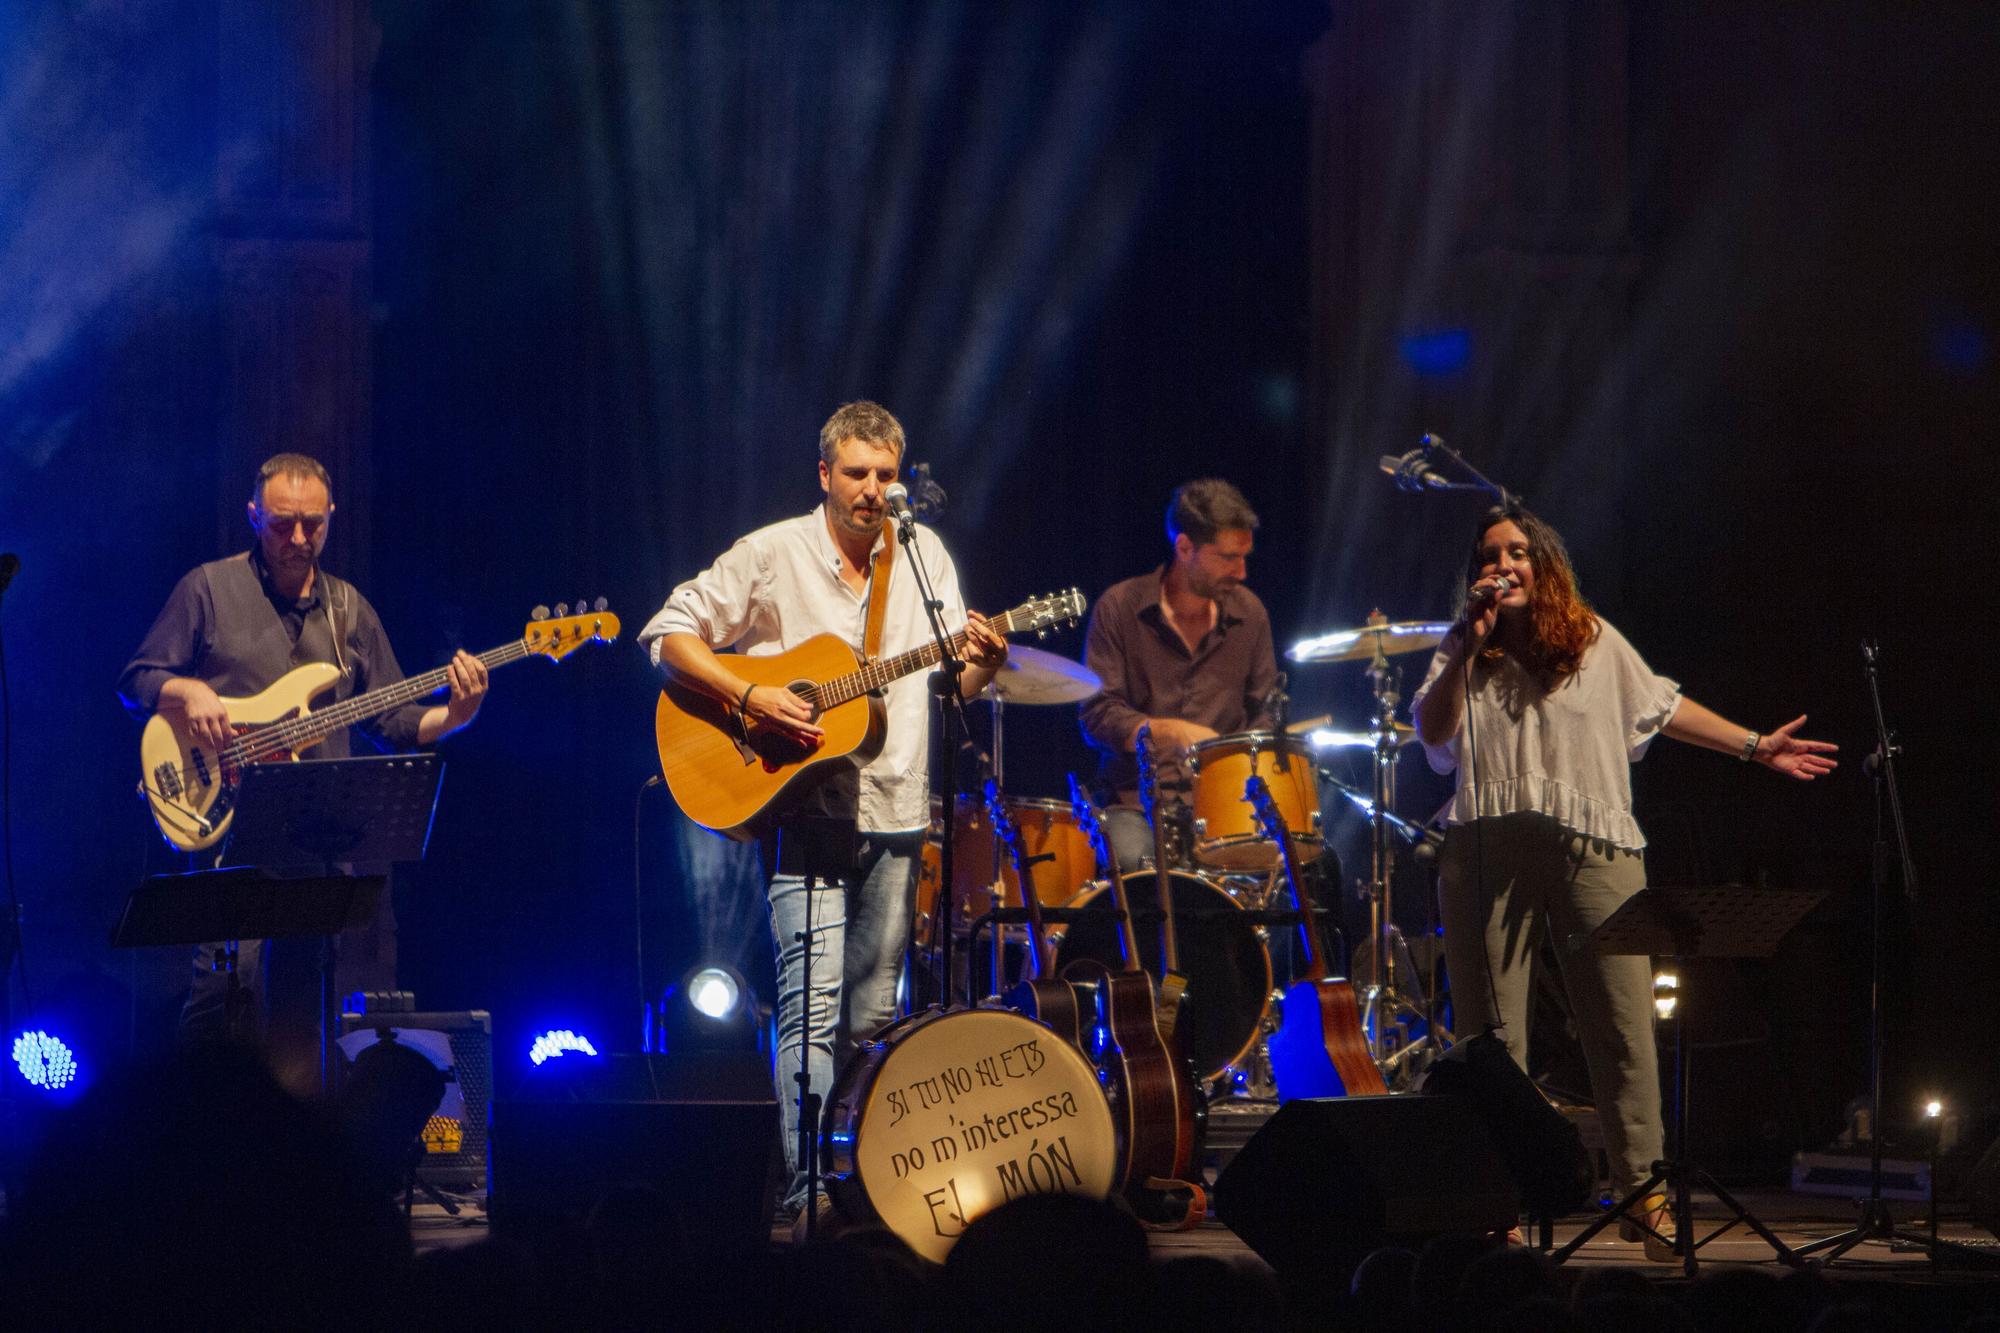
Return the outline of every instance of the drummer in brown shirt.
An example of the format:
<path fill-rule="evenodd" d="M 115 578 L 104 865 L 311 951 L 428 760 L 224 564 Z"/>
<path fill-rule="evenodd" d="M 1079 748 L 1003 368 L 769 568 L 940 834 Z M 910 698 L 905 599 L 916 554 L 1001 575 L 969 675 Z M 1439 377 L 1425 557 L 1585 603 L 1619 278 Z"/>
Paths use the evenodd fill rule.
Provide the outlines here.
<path fill-rule="evenodd" d="M 1086 663 L 1102 680 L 1102 691 L 1079 708 L 1085 738 L 1100 752 L 1099 784 L 1122 806 L 1137 806 L 1136 736 L 1150 722 L 1152 743 L 1163 756 L 1181 757 L 1191 745 L 1217 736 L 1272 727 L 1278 674 L 1269 619 L 1262 601 L 1243 584 L 1258 518 L 1242 494 L 1227 481 L 1206 477 L 1176 488 L 1165 515 L 1173 558 L 1160 568 L 1113 585 L 1096 601 L 1087 630 Z M 1134 869 L 1151 856 L 1151 837 L 1143 822 L 1113 811 L 1105 823 L 1122 867 Z M 1162 775 L 1162 798 L 1183 803 L 1189 778 L 1178 762 Z"/>

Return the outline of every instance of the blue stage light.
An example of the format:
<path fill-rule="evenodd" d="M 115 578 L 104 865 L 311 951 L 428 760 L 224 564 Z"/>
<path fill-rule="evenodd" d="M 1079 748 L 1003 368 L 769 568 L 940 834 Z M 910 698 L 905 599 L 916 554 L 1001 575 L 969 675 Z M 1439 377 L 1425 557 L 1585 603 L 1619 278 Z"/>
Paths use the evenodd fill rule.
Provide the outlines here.
<path fill-rule="evenodd" d="M 1400 349 L 1405 362 L 1420 376 L 1437 376 L 1450 374 L 1463 369 L 1470 363 L 1471 333 L 1464 328 L 1405 334 L 1400 340 Z"/>
<path fill-rule="evenodd" d="M 568 1029 L 552 1029 L 537 1036 L 531 1045 L 529 1057 L 534 1065 L 540 1066 L 550 1059 L 573 1053 L 596 1057 L 598 1052 L 587 1037 Z"/>
<path fill-rule="evenodd" d="M 50 1092 L 61 1091 L 71 1086 L 80 1075 L 80 1067 L 70 1047 L 59 1038 L 41 1030 L 29 1030 L 18 1033 L 12 1044 L 12 1057 L 22 1076 L 31 1086 Z"/>

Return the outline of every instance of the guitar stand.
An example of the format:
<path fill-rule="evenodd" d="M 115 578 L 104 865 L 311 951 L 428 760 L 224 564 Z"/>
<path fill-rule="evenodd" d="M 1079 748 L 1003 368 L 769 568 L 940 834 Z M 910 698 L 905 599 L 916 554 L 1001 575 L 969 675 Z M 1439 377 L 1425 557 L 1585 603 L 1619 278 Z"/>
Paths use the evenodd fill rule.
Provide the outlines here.
<path fill-rule="evenodd" d="M 1599 954 L 1665 957 L 1680 961 L 1698 957 L 1769 957 L 1786 934 L 1824 896 L 1817 893 L 1746 889 L 1740 886 L 1647 888 L 1629 898 L 1589 936 L 1589 947 Z M 1687 1279 L 1697 1275 L 1696 1251 L 1740 1223 L 1769 1245 L 1783 1264 L 1801 1266 L 1800 1252 L 1793 1251 L 1688 1155 L 1689 1093 L 1688 988 L 1679 988 L 1674 1050 L 1674 1131 L 1670 1157 L 1654 1162 L 1651 1176 L 1549 1257 L 1559 1265 L 1614 1221 L 1631 1220 L 1655 1239 L 1671 1244 Z M 1694 1239 L 1691 1192 L 1701 1188 L 1729 1210 L 1731 1217 L 1704 1237 Z M 1665 1236 L 1632 1214 L 1660 1185 L 1669 1188 L 1674 1234 Z"/>

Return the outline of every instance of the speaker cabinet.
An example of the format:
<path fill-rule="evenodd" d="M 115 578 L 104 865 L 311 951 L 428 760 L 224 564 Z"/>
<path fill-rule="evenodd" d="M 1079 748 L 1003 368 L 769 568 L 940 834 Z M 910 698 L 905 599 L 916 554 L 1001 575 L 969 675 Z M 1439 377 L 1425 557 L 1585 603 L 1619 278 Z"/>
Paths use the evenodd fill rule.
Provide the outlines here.
<path fill-rule="evenodd" d="M 448 1040 L 453 1059 L 446 1078 L 460 1092 L 455 1104 L 448 1096 L 447 1105 L 461 1113 L 448 1116 L 442 1106 L 422 1134 L 424 1153 L 418 1164 L 418 1178 L 439 1189 L 474 1190 L 487 1188 L 487 1130 L 492 1093 L 492 1045 L 490 1013 L 482 1010 L 451 1012 L 374 1011 L 345 1012 L 340 1015 L 340 1032 L 343 1037 L 361 1030 L 438 1032 Z"/>
<path fill-rule="evenodd" d="M 1520 1192 L 1476 1112 L 1458 1098 L 1420 1095 L 1291 1100 L 1245 1145 L 1216 1182 L 1216 1215 L 1287 1280 L 1309 1278 L 1332 1267 L 1344 1273 L 1369 1252 L 1384 1245 L 1418 1246 L 1437 1235 L 1504 1230 L 1517 1222 L 1521 1206 Z"/>
<path fill-rule="evenodd" d="M 690 1244 L 713 1250 L 767 1243 L 775 1204 L 775 1182 L 771 1169 L 779 1114 L 767 1055 L 754 1051 L 669 1055 L 609 1055 L 592 1059 L 566 1055 L 535 1072 L 516 1096 L 494 1102 L 490 1137 L 492 1170 L 490 1214 L 496 1233 L 531 1236 L 582 1225 L 597 1202 L 613 1189 L 634 1184 L 657 1188 L 675 1209 Z"/>

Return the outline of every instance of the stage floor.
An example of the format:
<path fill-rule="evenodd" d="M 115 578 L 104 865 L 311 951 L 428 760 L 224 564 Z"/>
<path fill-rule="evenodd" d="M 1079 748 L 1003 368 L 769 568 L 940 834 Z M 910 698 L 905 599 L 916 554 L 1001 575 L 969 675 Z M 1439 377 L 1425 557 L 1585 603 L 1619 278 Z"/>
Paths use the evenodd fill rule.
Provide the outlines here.
<path fill-rule="evenodd" d="M 1946 1215 L 1940 1224 L 1942 1238 L 1975 1248 L 1990 1264 L 1977 1270 L 1958 1264 L 1934 1274 L 1924 1251 L 1872 1241 L 1859 1245 L 1826 1271 L 1827 1275 L 1924 1284 L 1993 1283 L 2000 1280 L 2000 1240 L 1965 1218 Z M 1776 1188 L 1748 1188 L 1733 1192 L 1747 1210 L 1792 1248 L 1844 1230 L 1853 1224 L 1857 1206 L 1848 1199 L 1803 1195 Z M 1164 1259 L 1199 1254 L 1262 1267 L 1264 1262 L 1227 1227 L 1213 1219 L 1189 1231 L 1152 1233 L 1150 1240 L 1154 1256 Z M 412 1214 L 412 1234 L 417 1251 L 476 1242 L 488 1233 L 480 1200 L 473 1199 L 455 1219 L 433 1204 L 419 1202 Z M 1648 1262 L 1640 1245 L 1616 1240 L 1615 1228 L 1607 1228 L 1569 1259 L 1569 1267 L 1629 1267 L 1663 1283 L 1682 1280 L 1681 1265 Z M 1703 1246 L 1698 1253 L 1700 1271 L 1742 1266 L 1781 1267 L 1772 1247 L 1739 1225 Z M 1927 1231 L 1927 1212 L 1920 1204 L 1896 1202 L 1889 1205 L 1900 1228 L 1913 1232 Z M 1717 1202 L 1696 1196 L 1697 1235 L 1707 1235 L 1729 1215 Z M 1554 1244 L 1560 1246 L 1583 1231 L 1591 1219 L 1580 1213 L 1554 1225 Z M 774 1246 L 792 1245 L 791 1225 L 774 1223 L 770 1236 Z"/>

